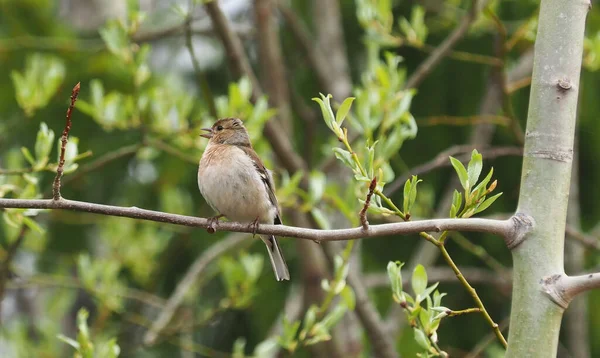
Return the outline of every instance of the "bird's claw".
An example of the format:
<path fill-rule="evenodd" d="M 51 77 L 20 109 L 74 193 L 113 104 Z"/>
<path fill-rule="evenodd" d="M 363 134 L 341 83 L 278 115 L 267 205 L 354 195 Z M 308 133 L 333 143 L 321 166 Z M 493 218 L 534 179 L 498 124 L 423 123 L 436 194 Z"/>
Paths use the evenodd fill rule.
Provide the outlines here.
<path fill-rule="evenodd" d="M 208 221 L 207 232 L 211 234 L 215 233 L 217 228 L 219 219 L 224 216 L 222 215 L 222 213 L 221 215 L 214 216 L 207 219 Z"/>
<path fill-rule="evenodd" d="M 255 220 L 250 223 L 249 227 L 253 228 L 252 229 L 253 239 L 256 236 L 258 228 L 259 228 L 259 219 L 258 216 Z"/>

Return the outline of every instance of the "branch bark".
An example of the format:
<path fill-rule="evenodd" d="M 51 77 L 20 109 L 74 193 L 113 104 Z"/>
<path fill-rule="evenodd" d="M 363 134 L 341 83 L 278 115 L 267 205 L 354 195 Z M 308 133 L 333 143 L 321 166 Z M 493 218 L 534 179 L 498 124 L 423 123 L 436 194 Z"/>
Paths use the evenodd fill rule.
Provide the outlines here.
<path fill-rule="evenodd" d="M 564 274 L 558 274 L 545 277 L 542 281 L 542 291 L 549 296 L 551 300 L 565 310 L 571 301 L 579 294 L 590 290 L 600 288 L 600 273 L 591 273 L 577 276 L 568 276 Z"/>
<path fill-rule="evenodd" d="M 257 229 L 247 223 L 227 222 L 219 222 L 217 228 L 224 231 L 264 234 L 318 241 L 339 241 L 372 238 L 393 235 L 406 235 L 424 232 L 459 231 L 472 231 L 490 233 L 505 237 L 514 237 L 516 233 L 520 232 L 520 219 L 515 216 L 507 220 L 482 219 L 478 218 L 460 219 L 437 219 L 407 222 L 372 225 L 366 230 L 361 227 L 344 229 L 323 230 L 280 225 L 272 225 L 260 224 Z M 195 227 L 208 228 L 210 224 L 208 219 L 149 210 L 133 207 L 126 207 L 114 206 L 71 200 L 62 198 L 58 200 L 48 199 L 0 199 L 0 208 L 51 209 L 59 209 L 123 217 Z"/>
<path fill-rule="evenodd" d="M 564 245 L 564 234 L 571 174 L 576 112 L 586 16 L 591 5 L 589 1 L 568 2 L 559 0 L 542 0 L 535 49 L 534 66 L 526 134 L 520 193 L 517 212 L 531 215 L 537 224 L 522 243 L 513 250 L 514 278 L 510 328 L 507 357 L 556 357 L 560 325 L 564 308 L 558 305 L 540 290 L 539 282 L 543 278 L 563 275 Z"/>

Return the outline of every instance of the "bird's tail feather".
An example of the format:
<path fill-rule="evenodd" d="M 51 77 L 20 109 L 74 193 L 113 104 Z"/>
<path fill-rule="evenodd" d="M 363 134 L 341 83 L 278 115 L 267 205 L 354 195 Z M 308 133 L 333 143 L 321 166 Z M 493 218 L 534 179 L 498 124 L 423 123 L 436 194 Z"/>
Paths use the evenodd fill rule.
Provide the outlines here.
<path fill-rule="evenodd" d="M 270 259 L 277 281 L 288 280 L 290 279 L 289 271 L 282 252 L 275 237 L 271 235 L 271 236 L 261 236 L 267 247 Z"/>

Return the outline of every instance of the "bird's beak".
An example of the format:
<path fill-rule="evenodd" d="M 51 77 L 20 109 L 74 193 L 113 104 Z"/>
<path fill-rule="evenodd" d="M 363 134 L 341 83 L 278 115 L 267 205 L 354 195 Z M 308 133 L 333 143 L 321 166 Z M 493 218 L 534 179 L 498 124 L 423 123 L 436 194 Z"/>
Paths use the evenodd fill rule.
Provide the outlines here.
<path fill-rule="evenodd" d="M 213 131 L 212 128 L 203 128 L 200 130 L 206 131 L 209 133 L 204 133 L 200 134 L 200 136 L 206 138 L 211 139 L 213 135 Z"/>

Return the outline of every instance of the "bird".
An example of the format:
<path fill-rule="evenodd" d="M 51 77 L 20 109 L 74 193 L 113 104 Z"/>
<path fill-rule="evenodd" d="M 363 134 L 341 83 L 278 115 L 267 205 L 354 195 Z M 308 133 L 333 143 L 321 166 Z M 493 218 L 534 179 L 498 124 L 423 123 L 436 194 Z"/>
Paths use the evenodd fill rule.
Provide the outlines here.
<path fill-rule="evenodd" d="M 218 215 L 209 218 L 209 227 L 214 232 L 219 219 L 223 217 L 233 221 L 248 223 L 253 226 L 256 232 L 259 223 L 266 224 L 282 224 L 280 211 L 271 174 L 266 168 L 252 146 L 247 129 L 239 118 L 223 118 L 218 120 L 209 128 L 202 128 L 205 133 L 199 135 L 210 140 L 199 162 L 198 177 L 199 190 L 206 201 Z M 277 281 L 289 280 L 290 276 L 284 255 L 274 235 L 260 235 L 261 240 L 265 243 L 275 275 Z"/>

